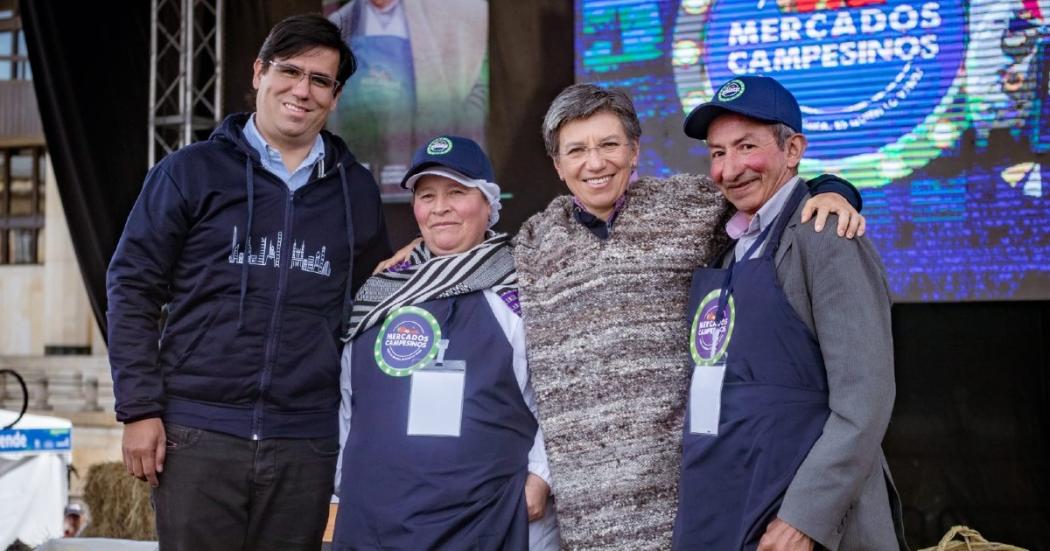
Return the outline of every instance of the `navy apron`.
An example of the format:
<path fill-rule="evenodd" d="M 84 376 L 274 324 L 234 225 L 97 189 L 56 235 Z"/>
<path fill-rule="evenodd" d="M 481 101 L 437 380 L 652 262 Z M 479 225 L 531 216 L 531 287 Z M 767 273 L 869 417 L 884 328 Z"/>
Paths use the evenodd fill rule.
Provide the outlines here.
<path fill-rule="evenodd" d="M 826 374 L 817 340 L 787 300 L 777 277 L 774 259 L 784 229 L 808 189 L 798 184 L 777 219 L 770 224 L 741 262 L 733 262 L 729 269 L 699 268 L 693 274 L 688 310 L 691 322 L 703 298 L 721 289 L 719 307 L 728 307 L 728 296 L 733 298 L 735 317 L 726 351 L 726 368 L 717 436 L 691 434 L 686 413 L 678 509 L 674 532 L 674 550 L 753 550 L 778 511 L 788 485 L 820 434 L 829 414 Z M 761 242 L 767 243 L 762 254 L 751 260 L 751 255 Z"/>
<path fill-rule="evenodd" d="M 466 295 L 418 304 L 440 323 L 442 338 L 450 340 L 444 359 L 467 361 L 460 437 L 407 436 L 411 376 L 396 377 L 384 373 L 376 363 L 373 346 L 382 324 L 377 324 L 353 340 L 351 375 L 353 393 L 351 429 L 344 449 L 340 499 L 334 539 L 335 549 L 478 550 L 527 550 L 528 526 L 524 489 L 530 452 L 538 425 L 525 403 L 512 368 L 513 350 L 481 291 Z"/>

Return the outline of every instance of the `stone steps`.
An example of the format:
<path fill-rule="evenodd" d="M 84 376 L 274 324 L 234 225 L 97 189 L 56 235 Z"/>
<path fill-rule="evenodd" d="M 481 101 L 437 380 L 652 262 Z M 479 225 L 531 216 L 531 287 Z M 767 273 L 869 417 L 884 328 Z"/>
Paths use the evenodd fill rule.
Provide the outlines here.
<path fill-rule="evenodd" d="M 51 414 L 73 419 L 75 423 L 79 417 L 88 424 L 107 426 L 116 424 L 113 415 L 114 402 L 112 381 L 107 356 L 0 356 L 0 369 L 12 369 L 24 378 L 29 392 L 29 412 L 47 415 Z M 21 391 L 16 380 L 10 376 L 0 376 L 0 408 L 18 410 L 22 403 Z"/>

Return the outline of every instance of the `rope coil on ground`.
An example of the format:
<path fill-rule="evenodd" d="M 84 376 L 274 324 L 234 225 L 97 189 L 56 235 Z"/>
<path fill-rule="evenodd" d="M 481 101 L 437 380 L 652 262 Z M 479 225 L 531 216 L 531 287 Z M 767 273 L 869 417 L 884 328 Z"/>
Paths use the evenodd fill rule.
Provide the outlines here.
<path fill-rule="evenodd" d="M 918 551 L 1028 551 L 1023 548 L 1007 544 L 989 542 L 977 531 L 966 526 L 957 525 L 952 527 L 942 538 L 937 546 L 923 549 Z"/>

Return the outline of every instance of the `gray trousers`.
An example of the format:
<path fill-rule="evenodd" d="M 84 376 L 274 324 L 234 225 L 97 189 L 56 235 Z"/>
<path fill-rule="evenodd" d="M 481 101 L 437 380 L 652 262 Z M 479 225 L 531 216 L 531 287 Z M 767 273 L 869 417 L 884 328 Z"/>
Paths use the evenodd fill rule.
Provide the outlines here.
<path fill-rule="evenodd" d="M 271 439 L 254 441 L 214 432 L 165 423 L 167 447 L 164 469 L 152 494 L 160 551 L 320 550 L 333 489 L 334 472 L 339 451 L 338 437 L 314 439 Z"/>

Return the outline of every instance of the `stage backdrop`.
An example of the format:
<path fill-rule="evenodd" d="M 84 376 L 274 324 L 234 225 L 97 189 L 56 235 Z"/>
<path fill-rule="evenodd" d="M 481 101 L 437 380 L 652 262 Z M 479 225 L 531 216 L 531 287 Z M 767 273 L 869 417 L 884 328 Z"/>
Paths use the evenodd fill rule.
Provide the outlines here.
<path fill-rule="evenodd" d="M 898 400 L 884 447 L 905 501 L 908 536 L 914 547 L 933 545 L 946 528 L 955 523 L 971 523 L 993 538 L 1017 543 L 1035 551 L 1050 548 L 1050 472 L 1043 465 L 1050 450 L 1050 301 L 1030 302 L 904 304 L 893 307 Z M 149 4 L 136 0 L 103 3 L 20 0 L 45 134 L 80 266 L 103 333 L 105 326 L 104 271 L 146 170 L 146 146 Z M 543 208 L 554 195 L 565 192 L 545 154 L 538 126 L 553 96 L 573 81 L 573 4 L 560 0 L 490 3 L 492 101 L 487 134 L 498 182 L 515 197 L 507 202 L 499 226 L 513 233 L 525 218 Z M 677 97 L 670 61 L 661 57 L 670 47 L 671 34 L 647 41 L 653 29 L 672 29 L 681 5 L 652 2 L 649 10 L 631 11 L 632 3 L 604 3 L 617 11 L 596 19 L 590 7 L 577 24 L 577 34 L 588 28 L 587 49 L 609 36 L 604 47 L 611 65 L 627 67 L 628 61 L 615 59 L 626 49 L 644 79 L 623 78 L 637 98 L 652 96 L 654 85 L 668 98 L 644 103 L 647 171 L 664 172 L 672 167 L 706 169 L 702 149 L 690 156 L 679 126 L 685 108 L 669 100 Z M 271 26 L 292 13 L 321 10 L 320 0 L 227 1 L 225 111 L 250 110 L 251 66 L 260 44 Z M 942 180 L 966 173 L 970 159 L 1009 159 L 1030 152 L 1022 128 L 992 129 L 1010 119 L 990 115 L 982 119 L 989 143 L 978 147 L 975 129 L 966 129 L 952 153 L 931 161 L 922 169 Z M 999 230 L 984 230 L 986 243 L 1019 243 L 1008 231 L 1038 218 L 1031 210 L 1032 199 L 1005 183 L 990 180 L 967 188 L 991 193 L 1011 193 L 1017 209 L 1029 204 L 1028 212 L 1002 212 L 986 219 Z M 414 226 L 406 204 L 387 204 L 388 228 L 401 244 Z M 879 211 L 873 191 L 912 184 L 906 178 L 888 186 L 865 188 L 869 216 Z M 886 256 L 891 253 L 880 234 L 898 231 L 893 222 L 872 228 Z M 837 78 L 826 86 L 834 91 L 853 80 Z M 1040 246 L 1033 242 L 1016 248 L 1029 256 Z M 983 256 L 967 266 L 995 265 Z M 1046 270 L 1045 261 L 1028 271 Z M 581 75 L 594 81 L 596 72 Z"/>
<path fill-rule="evenodd" d="M 576 0 L 576 80 L 620 87 L 630 91 L 643 122 L 641 170 L 648 173 L 703 172 L 708 168 L 706 148 L 680 131 L 684 116 L 722 84 L 739 75 L 764 74 L 782 81 L 799 99 L 810 144 L 802 170 L 805 177 L 827 172 L 843 175 L 861 189 L 870 233 L 884 260 L 896 301 L 946 301 L 1050 298 L 1050 177 L 1047 154 L 1050 149 L 1050 56 L 1050 0 L 633 0 Z"/>
<path fill-rule="evenodd" d="M 458 0 L 398 2 L 383 0 L 332 0 L 324 5 L 329 18 L 338 25 L 345 40 L 357 58 L 358 70 L 348 83 L 328 124 L 328 128 L 343 137 L 359 160 L 371 170 L 379 184 L 384 201 L 408 202 L 409 193 L 399 187 L 416 148 L 441 134 L 469 137 L 484 146 L 489 93 L 488 50 L 489 9 L 487 0 Z"/>

